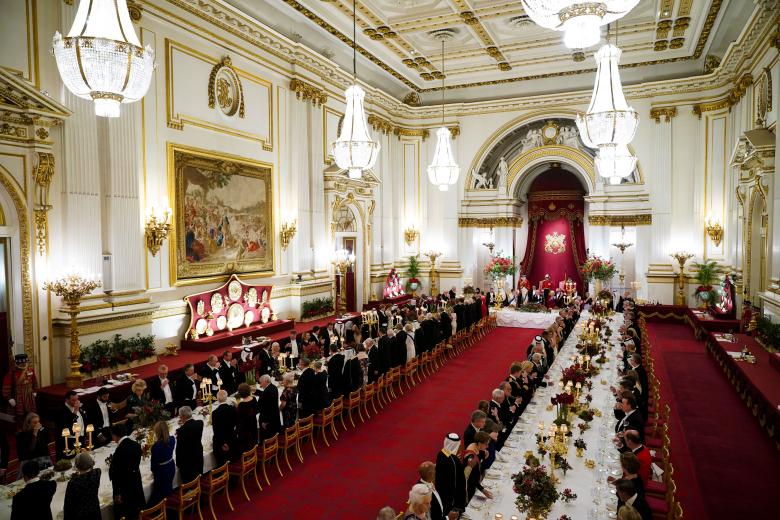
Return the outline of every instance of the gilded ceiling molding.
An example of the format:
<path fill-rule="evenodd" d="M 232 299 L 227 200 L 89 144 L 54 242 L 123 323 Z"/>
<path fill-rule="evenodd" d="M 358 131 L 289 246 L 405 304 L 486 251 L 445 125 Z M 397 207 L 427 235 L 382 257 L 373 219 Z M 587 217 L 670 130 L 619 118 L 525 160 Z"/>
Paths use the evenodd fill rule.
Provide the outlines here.
<path fill-rule="evenodd" d="M 393 123 L 388 120 L 373 114 L 370 114 L 367 119 L 367 123 L 372 126 L 373 129 L 387 135 L 393 133 L 395 126 Z"/>
<path fill-rule="evenodd" d="M 311 101 L 314 106 L 323 105 L 327 102 L 328 96 L 324 89 L 315 86 L 297 78 L 293 78 L 290 83 L 290 90 L 296 93 L 296 98 L 305 101 L 303 102 Z"/>
<path fill-rule="evenodd" d="M 411 128 L 395 127 L 393 132 L 399 139 L 402 137 L 419 137 L 425 140 L 429 137 L 430 133 L 428 129 Z"/>
<path fill-rule="evenodd" d="M 387 135 L 392 134 L 399 138 L 404 137 L 420 137 L 424 140 L 428 138 L 430 134 L 429 129 L 421 128 L 411 128 L 398 125 L 386 119 L 371 113 L 367 119 L 368 124 L 375 130 Z M 451 132 L 455 132 L 453 136 L 460 134 L 459 125 L 454 127 L 449 127 Z"/>
<path fill-rule="evenodd" d="M 131 0 L 128 0 L 127 5 L 128 9 L 131 20 L 136 23 L 140 22 L 142 15 L 142 10 L 141 6 L 137 3 Z"/>
<path fill-rule="evenodd" d="M 499 228 L 503 227 L 516 228 L 522 227 L 523 221 L 522 217 L 517 216 L 513 217 L 488 217 L 484 218 L 464 217 L 459 217 L 458 222 L 458 226 L 462 228 Z"/>
<path fill-rule="evenodd" d="M 652 224 L 652 214 L 638 214 L 634 215 L 588 215 L 588 223 L 593 226 L 631 226 L 648 225 Z"/>
<path fill-rule="evenodd" d="M 671 106 L 669 107 L 655 107 L 651 108 L 650 112 L 650 116 L 656 123 L 660 123 L 662 116 L 666 122 L 670 122 L 677 114 L 677 107 Z"/>
<path fill-rule="evenodd" d="M 702 113 L 712 111 L 722 110 L 727 108 L 729 109 L 734 105 L 738 103 L 747 92 L 747 88 L 753 84 L 753 80 L 752 76 L 749 72 L 742 75 L 734 84 L 730 91 L 723 98 L 713 101 L 695 104 L 693 106 L 693 113 L 700 117 Z"/>

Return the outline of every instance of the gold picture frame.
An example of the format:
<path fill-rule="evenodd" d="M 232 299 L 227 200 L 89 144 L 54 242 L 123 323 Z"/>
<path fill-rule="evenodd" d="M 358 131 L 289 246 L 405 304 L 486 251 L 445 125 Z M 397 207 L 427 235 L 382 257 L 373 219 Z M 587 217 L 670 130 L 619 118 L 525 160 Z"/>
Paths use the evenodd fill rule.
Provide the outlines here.
<path fill-rule="evenodd" d="M 194 285 L 227 279 L 230 274 L 240 274 L 246 277 L 274 276 L 275 234 L 273 188 L 273 165 L 233 155 L 168 143 L 167 153 L 169 197 L 174 209 L 174 230 L 170 245 L 170 286 Z"/>

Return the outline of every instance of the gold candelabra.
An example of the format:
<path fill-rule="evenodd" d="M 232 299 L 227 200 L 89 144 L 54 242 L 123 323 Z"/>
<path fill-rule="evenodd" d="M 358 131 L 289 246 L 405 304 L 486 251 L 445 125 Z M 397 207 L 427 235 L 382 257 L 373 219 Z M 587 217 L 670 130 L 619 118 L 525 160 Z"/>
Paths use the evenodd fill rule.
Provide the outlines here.
<path fill-rule="evenodd" d="M 283 223 L 280 232 L 280 236 L 281 246 L 283 250 L 286 250 L 289 245 L 291 241 L 297 233 L 297 221 L 294 220 L 290 223 Z"/>
<path fill-rule="evenodd" d="M 624 263 L 623 258 L 625 250 L 626 250 L 633 246 L 633 243 L 629 242 L 625 240 L 625 227 L 621 225 L 621 239 L 618 243 L 613 243 L 612 246 L 617 248 L 621 254 L 621 258 L 619 276 L 621 291 L 624 286 L 625 276 Z"/>
<path fill-rule="evenodd" d="M 716 247 L 718 247 L 722 241 L 724 232 L 724 230 L 720 222 L 712 217 L 707 219 L 705 226 L 705 231 Z"/>
<path fill-rule="evenodd" d="M 356 258 L 354 254 L 344 249 L 340 249 L 335 252 L 335 258 L 333 261 L 336 275 L 340 278 L 340 284 L 338 284 L 334 278 L 334 286 L 338 287 L 340 290 L 337 291 L 337 303 L 336 307 L 339 314 L 346 312 L 346 275 L 350 267 L 353 266 Z"/>
<path fill-rule="evenodd" d="M 484 246 L 488 248 L 491 255 L 492 257 L 495 246 L 495 243 L 491 241 L 492 242 L 488 242 L 481 244 Z"/>
<path fill-rule="evenodd" d="M 92 436 L 95 427 L 91 424 L 86 425 L 85 430 L 87 437 L 87 442 L 86 446 L 83 446 L 80 439 L 81 427 L 76 421 L 69 430 L 69 428 L 64 428 L 61 433 L 64 443 L 63 453 L 68 457 L 72 457 L 84 451 L 89 451 L 93 449 Z M 72 433 L 74 437 L 74 444 L 72 448 L 68 448 L 68 440 Z"/>
<path fill-rule="evenodd" d="M 548 453 L 550 460 L 550 475 L 555 482 L 559 481 L 555 476 L 556 456 L 564 457 L 568 452 L 567 440 L 568 427 L 564 424 L 559 425 L 552 424 L 547 431 L 545 428 L 545 423 L 541 421 L 538 425 L 539 430 L 538 445 L 539 450 Z M 548 435 L 545 435 L 546 430 Z"/>
<path fill-rule="evenodd" d="M 438 294 L 438 289 L 436 281 L 436 274 L 435 265 L 437 258 L 442 254 L 439 252 L 434 250 L 430 250 L 422 254 L 429 258 L 431 266 L 430 273 L 430 296 L 434 297 Z"/>
<path fill-rule="evenodd" d="M 685 294 L 684 290 L 685 284 L 685 279 L 684 266 L 687 261 L 695 255 L 684 251 L 679 251 L 669 255 L 673 258 L 677 260 L 680 269 L 677 276 L 678 284 L 678 289 L 675 300 L 675 305 L 685 305 Z"/>
<path fill-rule="evenodd" d="M 170 218 L 172 214 L 172 210 L 168 207 L 164 208 L 155 208 L 154 206 L 150 208 L 145 227 L 145 234 L 147 247 L 153 256 L 157 254 L 161 248 L 164 241 L 168 236 L 171 230 L 172 226 L 170 222 Z"/>
<path fill-rule="evenodd" d="M 63 311 L 70 315 L 70 373 L 66 378 L 66 384 L 68 388 L 80 388 L 84 379 L 79 370 L 81 365 L 79 361 L 80 353 L 80 348 L 77 317 L 79 313 L 79 305 L 82 297 L 101 286 L 101 282 L 90 277 L 87 277 L 73 273 L 64 275 L 57 279 L 46 281 L 43 285 L 43 289 L 48 290 L 61 297 L 68 308 Z"/>
<path fill-rule="evenodd" d="M 200 387 L 202 395 L 202 400 L 208 404 L 209 414 L 208 424 L 212 424 L 212 419 L 213 403 L 216 398 L 212 391 L 212 380 L 209 378 L 202 378 L 201 380 Z M 221 381 L 218 380 L 216 384 L 217 384 L 218 388 L 221 388 Z"/>
<path fill-rule="evenodd" d="M 404 236 L 406 244 L 410 246 L 418 239 L 420 234 L 418 230 L 414 227 L 409 227 L 404 230 Z"/>

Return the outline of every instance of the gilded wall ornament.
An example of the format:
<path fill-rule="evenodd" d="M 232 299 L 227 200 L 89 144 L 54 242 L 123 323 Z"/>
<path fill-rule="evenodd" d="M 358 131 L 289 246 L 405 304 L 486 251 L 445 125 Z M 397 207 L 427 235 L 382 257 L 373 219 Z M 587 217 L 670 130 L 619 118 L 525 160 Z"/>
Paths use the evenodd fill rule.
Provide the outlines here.
<path fill-rule="evenodd" d="M 213 109 L 218 106 L 222 113 L 231 117 L 238 113 L 240 118 L 244 118 L 244 110 L 245 112 L 243 89 L 240 79 L 235 69 L 233 68 L 231 58 L 226 56 L 212 68 L 209 79 L 208 86 L 208 106 Z"/>
<path fill-rule="evenodd" d="M 648 225 L 652 224 L 652 214 L 637 214 L 635 215 L 592 215 L 588 216 L 588 221 L 591 226 L 629 226 Z"/>
<path fill-rule="evenodd" d="M 677 114 L 677 108 L 673 106 L 669 107 L 655 107 L 651 108 L 650 112 L 650 116 L 656 123 L 660 123 L 663 117 L 665 122 L 670 122 Z"/>
<path fill-rule="evenodd" d="M 305 102 L 310 100 L 314 106 L 322 105 L 326 103 L 328 99 L 327 93 L 322 89 L 297 78 L 293 78 L 290 83 L 290 90 L 296 93 L 296 98 Z"/>

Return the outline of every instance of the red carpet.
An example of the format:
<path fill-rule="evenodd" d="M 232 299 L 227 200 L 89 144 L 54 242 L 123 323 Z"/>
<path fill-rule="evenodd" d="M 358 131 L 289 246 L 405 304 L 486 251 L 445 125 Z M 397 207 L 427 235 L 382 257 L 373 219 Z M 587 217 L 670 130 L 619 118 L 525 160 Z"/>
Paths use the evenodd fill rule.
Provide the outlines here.
<path fill-rule="evenodd" d="M 773 497 L 780 487 L 780 454 L 725 377 L 720 368 L 706 351 L 703 342 L 697 341 L 687 324 L 647 323 L 657 376 L 660 380 L 662 399 L 669 402 L 672 410 L 670 429 L 672 459 L 678 488 L 678 498 L 682 504 L 686 519 L 771 518 L 776 515 Z"/>
<path fill-rule="evenodd" d="M 380 508 L 389 505 L 397 510 L 405 503 L 410 488 L 417 480 L 416 468 L 423 460 L 434 460 L 446 433 L 453 431 L 462 434 L 478 401 L 490 397 L 490 392 L 507 375 L 510 362 L 524 358 L 523 354 L 532 337 L 540 332 L 530 329 L 498 328 L 411 391 L 401 396 L 366 422 L 339 434 L 339 439 L 328 448 L 317 438 L 318 456 L 306 449 L 304 464 L 293 464 L 293 473 L 283 466 L 284 478 L 280 478 L 274 469 L 269 474 L 272 485 L 259 493 L 253 483 L 254 496 L 250 503 L 245 500 L 235 484 L 231 483 L 235 512 L 230 513 L 225 504 L 220 504 L 220 519 L 228 520 L 257 518 L 278 519 L 333 519 L 338 518 L 373 519 Z"/>

